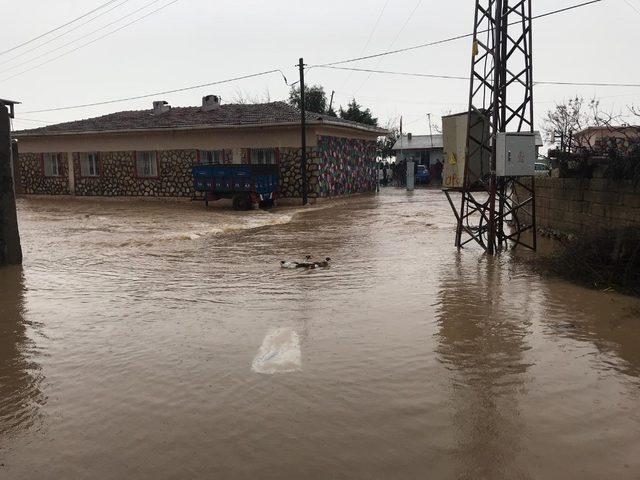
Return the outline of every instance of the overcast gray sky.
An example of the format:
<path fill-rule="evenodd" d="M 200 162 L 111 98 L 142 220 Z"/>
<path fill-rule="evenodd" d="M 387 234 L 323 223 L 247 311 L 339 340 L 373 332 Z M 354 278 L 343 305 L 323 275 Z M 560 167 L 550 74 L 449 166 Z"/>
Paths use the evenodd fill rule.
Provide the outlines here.
<path fill-rule="evenodd" d="M 24 113 L 29 111 L 127 97 L 220 80 L 279 67 L 290 81 L 297 80 L 296 60 L 303 55 L 307 64 L 328 62 L 432 41 L 472 31 L 474 0 L 328 0 L 322 1 L 282 0 L 237 0 L 232 2 L 197 0 L 178 0 L 163 9 L 115 33 L 39 67 L 36 66 L 169 3 L 173 0 L 118 0 L 103 9 L 41 39 L 0 56 L 0 98 L 19 100 L 14 127 L 20 129 L 99 115 L 116 111 L 150 108 L 152 100 L 166 100 L 174 106 L 198 105 L 203 94 L 219 94 L 227 104 L 240 96 L 263 99 L 268 95 L 272 100 L 285 99 L 289 91 L 279 73 L 185 92 L 101 106 L 54 112 Z M 534 21 L 534 76 L 536 80 L 640 83 L 640 65 L 637 52 L 640 39 L 640 0 L 606 0 L 598 4 Z M 320 84 L 329 92 L 336 90 L 335 103 L 345 105 L 352 96 L 379 116 L 381 124 L 403 115 L 405 130 L 416 134 L 428 132 L 426 113 L 431 113 L 435 122 L 441 114 L 466 109 L 468 81 L 402 77 L 311 68 L 306 75 L 307 84 Z M 0 51 L 4 51 L 83 14 L 108 0 L 2 0 L 3 27 L 0 31 Z M 470 38 L 451 43 L 349 64 L 353 67 L 437 74 L 468 75 L 470 62 Z M 572 96 L 599 97 L 607 109 L 619 111 L 632 102 L 640 105 L 640 88 L 614 87 L 537 86 L 535 92 L 537 119 L 555 102 Z M 535 0 L 534 15 L 574 4 L 581 0 Z M 85 38 L 53 52 L 46 53 L 81 37 Z M 111 11 L 83 25 L 78 25 L 114 7 Z M 116 20 L 140 8 L 139 12 L 120 21 Z M 75 26 L 79 28 L 55 39 Z M 115 23 L 88 36 L 111 22 Z"/>

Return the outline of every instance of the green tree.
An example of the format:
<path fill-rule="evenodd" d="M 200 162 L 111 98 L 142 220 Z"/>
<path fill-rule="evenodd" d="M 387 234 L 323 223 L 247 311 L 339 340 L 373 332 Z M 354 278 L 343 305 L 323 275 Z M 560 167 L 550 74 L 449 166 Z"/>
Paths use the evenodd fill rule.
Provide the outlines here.
<path fill-rule="evenodd" d="M 327 110 L 327 101 L 326 94 L 323 87 L 319 85 L 314 85 L 312 86 L 305 86 L 305 109 L 310 112 L 326 114 L 330 114 Z M 300 87 L 292 86 L 289 95 L 289 104 L 301 110 Z"/>
<path fill-rule="evenodd" d="M 363 109 L 361 105 L 358 104 L 354 98 L 347 106 L 346 110 L 340 106 L 339 112 L 339 116 L 344 119 L 353 121 L 369 125 L 378 126 L 378 119 L 372 116 L 372 114 L 369 108 Z"/>

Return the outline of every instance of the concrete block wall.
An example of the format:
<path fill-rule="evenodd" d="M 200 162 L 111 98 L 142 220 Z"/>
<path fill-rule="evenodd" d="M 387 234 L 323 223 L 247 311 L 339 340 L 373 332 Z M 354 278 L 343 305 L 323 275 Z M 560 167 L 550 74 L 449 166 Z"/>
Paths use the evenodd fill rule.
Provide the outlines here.
<path fill-rule="evenodd" d="M 632 181 L 616 181 L 605 179 L 541 178 L 536 178 L 536 220 L 538 228 L 578 234 L 587 233 L 596 229 L 612 229 L 630 226 L 640 226 L 640 184 L 636 184 Z"/>

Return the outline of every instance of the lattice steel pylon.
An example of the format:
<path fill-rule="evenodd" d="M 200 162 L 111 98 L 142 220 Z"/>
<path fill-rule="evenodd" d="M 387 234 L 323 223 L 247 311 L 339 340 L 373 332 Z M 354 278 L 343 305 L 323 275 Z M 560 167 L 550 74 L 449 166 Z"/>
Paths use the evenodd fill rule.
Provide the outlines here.
<path fill-rule="evenodd" d="M 459 248 L 474 240 L 491 255 L 509 244 L 526 246 L 535 250 L 536 245 L 534 177 L 496 177 L 496 134 L 503 132 L 533 132 L 533 85 L 531 0 L 476 0 L 468 116 L 466 154 L 459 211 L 446 191 L 457 220 L 456 244 Z M 532 243 L 526 243 L 522 236 L 525 231 L 532 231 Z"/>

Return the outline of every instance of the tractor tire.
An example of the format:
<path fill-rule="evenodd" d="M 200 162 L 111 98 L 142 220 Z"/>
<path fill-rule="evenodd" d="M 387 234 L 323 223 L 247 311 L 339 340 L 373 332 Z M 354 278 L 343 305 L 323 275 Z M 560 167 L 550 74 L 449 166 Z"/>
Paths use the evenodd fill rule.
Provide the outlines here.
<path fill-rule="evenodd" d="M 233 206 L 234 210 L 242 211 L 247 210 L 251 207 L 251 197 L 247 194 L 238 194 L 233 197 Z"/>

